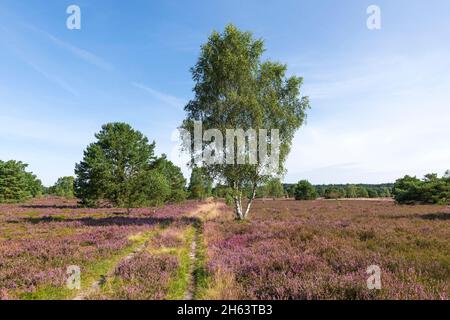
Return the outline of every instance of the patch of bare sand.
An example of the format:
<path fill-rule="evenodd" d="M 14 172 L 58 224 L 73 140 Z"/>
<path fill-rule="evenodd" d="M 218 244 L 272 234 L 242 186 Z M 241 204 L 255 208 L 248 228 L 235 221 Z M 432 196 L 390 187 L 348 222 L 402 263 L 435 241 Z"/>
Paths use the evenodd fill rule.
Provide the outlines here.
<path fill-rule="evenodd" d="M 194 210 L 187 214 L 188 217 L 194 217 L 199 218 L 203 221 L 206 221 L 211 220 L 219 216 L 223 211 L 226 207 L 226 205 L 222 202 L 216 201 L 211 198 L 209 198 L 202 203 Z"/>

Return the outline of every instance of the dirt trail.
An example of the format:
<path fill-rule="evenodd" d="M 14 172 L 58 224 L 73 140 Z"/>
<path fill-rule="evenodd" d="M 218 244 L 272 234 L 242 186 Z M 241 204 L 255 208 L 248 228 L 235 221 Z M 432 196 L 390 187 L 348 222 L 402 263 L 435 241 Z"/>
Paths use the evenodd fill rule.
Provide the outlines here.
<path fill-rule="evenodd" d="M 190 254 L 189 254 L 191 262 L 190 264 L 188 277 L 189 279 L 189 283 L 184 296 L 184 300 L 192 300 L 195 298 L 196 284 L 195 272 L 197 265 L 199 235 L 202 232 L 201 227 L 201 223 L 195 226 L 196 229 L 194 239 L 192 240 Z M 205 203 L 201 205 L 195 210 L 188 214 L 189 217 L 194 217 L 199 218 L 202 222 L 210 220 L 216 218 L 220 213 L 220 208 L 225 204 L 219 203 L 209 198 Z"/>
<path fill-rule="evenodd" d="M 200 225 L 196 225 L 195 234 L 190 247 L 190 251 L 189 255 L 190 259 L 190 264 L 188 276 L 188 285 L 184 297 L 185 300 L 190 300 L 194 299 L 196 287 L 195 272 L 197 261 L 199 234 L 201 231 Z M 225 204 L 209 199 L 204 203 L 199 205 L 198 208 L 190 212 L 185 216 L 198 218 L 201 222 L 216 218 L 220 213 L 220 208 Z M 103 275 L 88 288 L 81 290 L 72 300 L 85 300 L 90 296 L 100 291 L 100 286 L 113 276 L 114 268 L 105 275 Z M 136 255 L 145 249 L 149 240 L 148 238 L 145 242 L 136 248 L 129 254 L 119 260 L 122 261 L 131 259 Z"/>
<path fill-rule="evenodd" d="M 191 261 L 190 264 L 188 276 L 188 286 L 185 293 L 184 298 L 186 300 L 193 300 L 195 292 L 196 286 L 194 273 L 196 265 L 197 257 L 197 248 L 198 234 L 198 230 L 196 230 L 194 238 L 191 244 L 190 252 L 189 256 Z"/>

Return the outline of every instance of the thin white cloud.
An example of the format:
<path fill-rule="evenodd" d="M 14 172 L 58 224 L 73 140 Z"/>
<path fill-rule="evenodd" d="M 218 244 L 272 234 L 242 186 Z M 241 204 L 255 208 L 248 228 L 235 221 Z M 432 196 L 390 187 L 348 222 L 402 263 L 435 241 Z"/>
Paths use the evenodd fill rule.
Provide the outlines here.
<path fill-rule="evenodd" d="M 35 71 L 51 82 L 55 83 L 61 88 L 75 96 L 79 96 L 77 90 L 66 81 L 62 78 L 45 70 L 44 68 L 40 66 L 27 54 L 22 51 L 15 43 L 11 41 L 5 44 L 4 45 L 26 64 L 30 67 Z"/>
<path fill-rule="evenodd" d="M 185 103 L 186 102 L 182 99 L 176 97 L 156 90 L 140 83 L 134 82 L 130 83 L 135 87 L 145 91 L 155 98 L 164 103 L 178 109 L 184 107 Z"/>
<path fill-rule="evenodd" d="M 21 24 L 28 29 L 33 31 L 38 34 L 39 34 L 58 46 L 68 51 L 82 60 L 88 63 L 96 66 L 106 71 L 110 71 L 114 68 L 110 64 L 101 58 L 89 51 L 78 47 L 64 41 L 45 31 L 40 29 L 33 25 L 26 23 Z"/>
<path fill-rule="evenodd" d="M 63 79 L 55 75 L 49 73 L 31 61 L 24 59 L 22 60 L 26 63 L 37 72 L 44 76 L 46 78 L 50 81 L 55 83 L 63 89 L 75 96 L 79 96 L 78 92 L 69 84 Z"/>

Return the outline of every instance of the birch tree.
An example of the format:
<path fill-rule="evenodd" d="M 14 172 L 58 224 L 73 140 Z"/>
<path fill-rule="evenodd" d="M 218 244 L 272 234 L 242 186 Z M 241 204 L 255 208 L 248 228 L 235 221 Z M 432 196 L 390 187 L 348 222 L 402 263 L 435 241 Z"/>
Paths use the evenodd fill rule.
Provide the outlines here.
<path fill-rule="evenodd" d="M 256 163 L 238 163 L 243 151 L 234 146 L 232 148 L 233 163 L 223 160 L 214 163 L 203 161 L 202 165 L 215 181 L 229 186 L 233 191 L 234 210 L 237 219 L 247 219 L 256 191 L 257 186 L 262 184 L 270 178 L 284 174 L 284 163 L 290 150 L 294 134 L 304 122 L 309 104 L 308 98 L 299 96 L 303 81 L 301 77 L 294 76 L 286 77 L 287 66 L 278 62 L 262 61 L 264 46 L 263 40 L 254 38 L 251 33 L 238 30 L 234 25 L 228 25 L 222 33 L 214 31 L 209 37 L 208 41 L 203 45 L 197 62 L 191 70 L 194 83 L 194 97 L 185 107 L 186 117 L 181 126 L 184 131 L 194 135 L 195 122 L 201 121 L 203 132 L 210 130 L 218 130 L 223 136 L 203 137 L 202 151 L 215 146 L 215 152 L 222 151 L 230 151 L 224 143 L 216 143 L 223 137 L 230 137 L 226 130 L 241 130 L 248 133 L 252 129 L 258 136 L 246 136 L 244 149 L 246 160 L 250 159 L 251 144 L 258 149 L 259 153 Z M 275 142 L 271 134 L 272 129 L 278 129 L 279 148 L 277 169 L 267 172 L 261 156 L 262 141 L 273 154 Z M 195 162 L 196 155 L 192 141 L 187 150 L 191 153 L 191 166 L 199 165 Z M 269 136 L 261 136 L 261 130 L 267 130 Z M 223 150 L 217 150 L 218 145 Z"/>

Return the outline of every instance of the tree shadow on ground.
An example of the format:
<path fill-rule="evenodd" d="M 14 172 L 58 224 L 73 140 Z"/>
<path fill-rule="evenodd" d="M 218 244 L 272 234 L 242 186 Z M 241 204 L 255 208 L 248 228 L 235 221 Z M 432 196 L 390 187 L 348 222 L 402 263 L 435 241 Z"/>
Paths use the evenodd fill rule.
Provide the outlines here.
<path fill-rule="evenodd" d="M 156 225 L 167 226 L 175 222 L 186 224 L 193 224 L 197 222 L 198 218 L 190 217 L 150 217 L 125 217 L 127 216 L 96 218 L 89 217 L 77 218 L 66 218 L 58 216 L 47 216 L 43 217 L 26 217 L 19 220 L 33 224 L 61 222 L 65 223 L 76 222 L 83 224 L 81 225 L 98 227 L 103 226 L 129 226 Z M 11 224 L 14 221 L 10 221 Z"/>
<path fill-rule="evenodd" d="M 65 205 L 43 205 L 32 204 L 28 205 L 21 205 L 20 207 L 24 208 L 35 209 L 77 209 L 78 207 L 77 205 L 73 205 L 69 204 Z"/>
<path fill-rule="evenodd" d="M 450 213 L 448 212 L 436 212 L 438 213 L 420 214 L 399 215 L 391 214 L 393 215 L 385 215 L 381 216 L 384 218 L 391 219 L 413 219 L 434 220 L 440 220 L 445 221 L 450 220 Z"/>
<path fill-rule="evenodd" d="M 448 212 L 437 212 L 439 213 L 435 213 L 420 215 L 419 218 L 427 220 L 442 220 L 447 221 L 445 220 L 450 220 L 450 213 Z"/>

